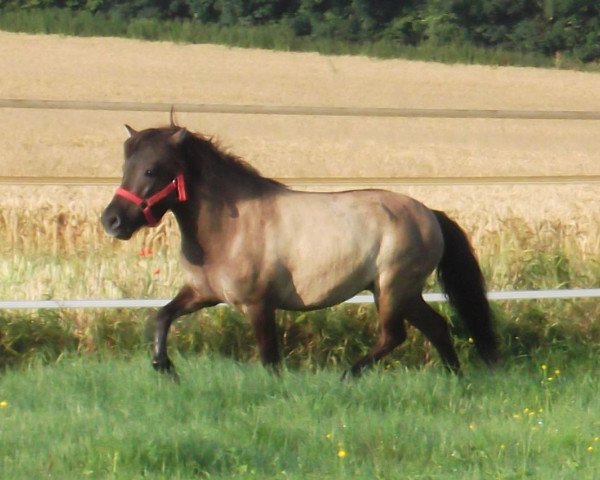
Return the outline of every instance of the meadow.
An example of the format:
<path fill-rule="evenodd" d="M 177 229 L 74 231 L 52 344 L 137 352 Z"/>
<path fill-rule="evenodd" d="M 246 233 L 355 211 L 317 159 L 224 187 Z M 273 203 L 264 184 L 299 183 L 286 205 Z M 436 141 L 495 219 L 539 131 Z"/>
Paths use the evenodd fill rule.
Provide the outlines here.
<path fill-rule="evenodd" d="M 149 372 L 145 359 L 138 355 L 129 359 L 64 357 L 54 366 L 33 365 L 25 371 L 9 371 L 0 378 L 0 419 L 2 426 L 0 465 L 4 478 L 17 479 L 50 477 L 120 479 L 261 478 L 493 479 L 555 478 L 566 479 L 594 479 L 600 466 L 599 388 L 593 372 L 598 369 L 598 356 L 583 358 L 575 365 L 563 363 L 560 358 L 513 359 L 503 368 L 494 372 L 475 368 L 459 379 L 434 369 L 376 369 L 357 381 L 339 382 L 339 370 L 331 368 L 314 372 L 287 370 L 277 378 L 255 364 L 243 364 L 210 356 L 195 358 L 176 357 L 182 377 L 182 385 L 175 385 Z"/>

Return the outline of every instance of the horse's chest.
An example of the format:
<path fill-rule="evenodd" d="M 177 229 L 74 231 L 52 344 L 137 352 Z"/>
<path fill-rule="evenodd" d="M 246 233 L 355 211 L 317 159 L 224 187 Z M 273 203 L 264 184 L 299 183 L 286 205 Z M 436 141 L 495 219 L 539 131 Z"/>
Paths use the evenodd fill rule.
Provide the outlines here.
<path fill-rule="evenodd" d="M 196 289 L 208 287 L 213 294 L 222 301 L 232 305 L 252 304 L 260 300 L 264 296 L 266 283 L 261 280 L 261 271 L 250 264 L 241 260 L 236 263 L 230 263 L 208 264 L 199 269 L 194 268 L 186 269 L 189 277 L 189 281 Z"/>

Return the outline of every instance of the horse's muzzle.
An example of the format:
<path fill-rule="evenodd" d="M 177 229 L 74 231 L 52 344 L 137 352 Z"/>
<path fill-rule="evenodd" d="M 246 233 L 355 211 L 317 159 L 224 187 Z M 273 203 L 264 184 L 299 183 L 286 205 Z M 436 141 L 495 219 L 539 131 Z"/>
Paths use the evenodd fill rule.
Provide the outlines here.
<path fill-rule="evenodd" d="M 125 212 L 118 208 L 114 202 L 111 202 L 102 213 L 101 218 L 101 222 L 107 234 L 121 240 L 129 240 L 135 231 L 142 226 L 142 222 L 133 220 L 128 217 Z"/>

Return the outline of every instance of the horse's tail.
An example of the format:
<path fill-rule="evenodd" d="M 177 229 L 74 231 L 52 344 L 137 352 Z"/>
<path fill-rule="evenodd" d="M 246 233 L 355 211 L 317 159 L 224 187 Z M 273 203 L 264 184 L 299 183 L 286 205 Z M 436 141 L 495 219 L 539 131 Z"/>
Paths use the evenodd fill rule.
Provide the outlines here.
<path fill-rule="evenodd" d="M 437 267 L 437 276 L 451 304 L 465 322 L 469 332 L 481 357 L 489 364 L 497 363 L 500 359 L 498 349 L 498 341 L 493 329 L 491 310 L 487 299 L 484 279 L 479 265 L 467 236 L 460 226 L 443 212 L 439 211 L 433 211 L 441 228 L 445 245 L 442 258 Z"/>

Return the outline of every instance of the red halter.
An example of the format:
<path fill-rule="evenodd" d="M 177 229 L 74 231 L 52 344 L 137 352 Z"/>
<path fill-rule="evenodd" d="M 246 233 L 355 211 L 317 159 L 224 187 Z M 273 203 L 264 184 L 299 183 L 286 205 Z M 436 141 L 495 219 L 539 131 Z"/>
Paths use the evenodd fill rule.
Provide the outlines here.
<path fill-rule="evenodd" d="M 152 227 L 158 224 L 161 218 L 156 219 L 152 213 L 152 208 L 168 197 L 172 192 L 177 191 L 178 199 L 179 202 L 183 202 L 187 200 L 187 193 L 185 187 L 185 180 L 182 172 L 180 172 L 169 184 L 159 191 L 146 199 L 142 198 L 120 186 L 116 191 L 115 194 L 124 198 L 140 207 L 146 219 L 148 226 Z"/>

